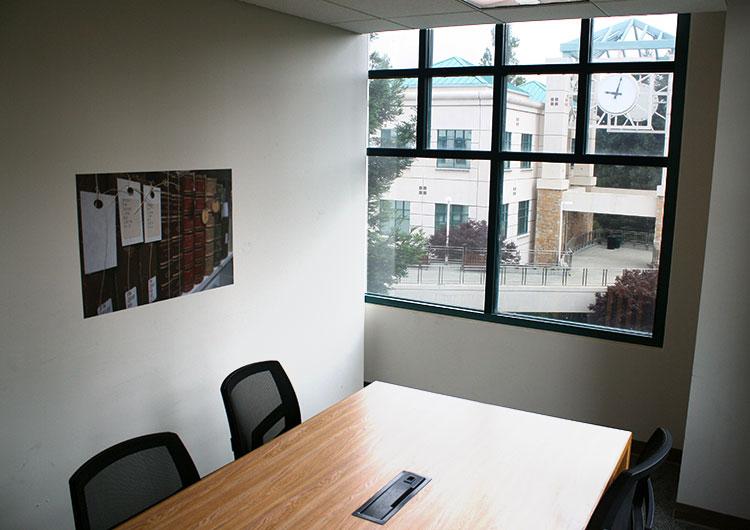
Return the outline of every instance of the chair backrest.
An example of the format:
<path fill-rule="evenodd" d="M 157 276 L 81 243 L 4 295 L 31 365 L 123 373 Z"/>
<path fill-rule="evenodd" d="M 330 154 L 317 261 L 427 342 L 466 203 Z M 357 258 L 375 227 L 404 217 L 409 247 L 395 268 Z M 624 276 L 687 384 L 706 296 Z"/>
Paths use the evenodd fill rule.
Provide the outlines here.
<path fill-rule="evenodd" d="M 650 476 L 665 460 L 672 446 L 672 436 L 666 429 L 658 428 L 646 444 L 637 464 L 629 469 L 622 471 L 604 494 L 596 508 L 587 527 L 587 530 L 630 530 L 633 526 L 633 519 L 636 515 L 634 509 L 634 496 L 639 482 L 648 480 Z"/>
<path fill-rule="evenodd" d="M 137 437 L 120 443 L 101 452 L 84 463 L 72 476 L 69 482 L 76 529 L 105 529 L 112 528 L 199 480 L 198 472 L 188 452 L 178 436 L 170 431 Z"/>
<path fill-rule="evenodd" d="M 230 374 L 221 385 L 221 391 L 229 423 L 232 448 L 236 459 L 242 456 L 301 423 L 301 415 L 298 401 L 291 382 L 278 361 L 264 361 L 243 366 Z"/>

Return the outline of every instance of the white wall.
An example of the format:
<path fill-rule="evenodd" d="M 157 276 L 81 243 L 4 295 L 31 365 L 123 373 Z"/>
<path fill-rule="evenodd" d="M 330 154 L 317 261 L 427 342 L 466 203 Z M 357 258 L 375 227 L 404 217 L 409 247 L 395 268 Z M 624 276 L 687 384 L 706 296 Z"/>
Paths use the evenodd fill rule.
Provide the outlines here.
<path fill-rule="evenodd" d="M 678 495 L 678 502 L 744 518 L 750 519 L 750 460 L 747 455 L 750 444 L 750 310 L 750 284 L 744 280 L 750 257 L 748 210 L 750 199 L 750 151 L 748 147 L 750 64 L 748 60 L 750 13 L 750 4 L 740 0 L 730 0 L 727 13 L 716 152 L 701 299 L 685 441 Z"/>
<path fill-rule="evenodd" d="M 304 419 L 361 387 L 363 368 L 366 82 L 366 38 L 230 0 L 34 1 L 3 1 L 0 17 L 0 165 L 5 226 L 1 232 L 2 303 L 0 373 L 0 528 L 72 528 L 67 479 L 82 462 L 103 448 L 127 438 L 154 431 L 173 430 L 181 436 L 203 475 L 231 460 L 229 433 L 218 388 L 224 376 L 244 363 L 271 358 L 281 359 L 298 392 Z M 75 173 L 204 168 L 233 168 L 235 285 L 87 320 L 82 319 L 75 184 Z"/>
<path fill-rule="evenodd" d="M 526 410 L 633 430 L 636 438 L 643 440 L 660 424 L 673 430 L 678 448 L 682 445 L 696 327 L 711 174 L 720 67 L 723 20 L 721 15 L 694 15 L 692 23 L 686 110 L 679 188 L 676 238 L 674 247 L 665 343 L 663 348 L 646 347 L 571 335 L 475 321 L 368 304 L 365 322 L 365 380 L 382 380 Z"/>

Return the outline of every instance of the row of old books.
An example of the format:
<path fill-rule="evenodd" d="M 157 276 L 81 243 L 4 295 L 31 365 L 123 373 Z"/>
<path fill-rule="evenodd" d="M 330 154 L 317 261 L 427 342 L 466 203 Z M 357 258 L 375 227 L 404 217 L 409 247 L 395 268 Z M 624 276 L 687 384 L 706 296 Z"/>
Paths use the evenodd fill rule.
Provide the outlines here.
<path fill-rule="evenodd" d="M 160 269 L 159 284 L 162 292 L 169 292 L 171 297 L 191 291 L 205 279 L 228 255 L 228 208 L 225 184 L 219 184 L 216 177 L 184 172 L 170 179 L 170 192 L 167 197 L 162 194 L 162 208 L 170 212 L 168 218 L 163 217 L 162 230 L 168 230 L 168 236 L 162 240 L 160 251 Z M 217 236 L 226 243 L 217 245 Z M 223 213 L 227 214 L 225 219 L 220 219 Z M 217 216 L 220 220 L 217 224 Z"/>

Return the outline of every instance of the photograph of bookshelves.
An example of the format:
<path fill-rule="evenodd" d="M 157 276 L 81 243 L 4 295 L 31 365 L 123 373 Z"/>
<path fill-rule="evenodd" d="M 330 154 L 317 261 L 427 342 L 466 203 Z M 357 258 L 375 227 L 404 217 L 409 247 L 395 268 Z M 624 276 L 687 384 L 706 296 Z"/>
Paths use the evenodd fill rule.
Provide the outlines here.
<path fill-rule="evenodd" d="M 77 174 L 77 189 L 79 228 L 79 241 L 84 318 L 187 295 L 233 283 L 231 169 L 204 170 L 89 174 Z"/>

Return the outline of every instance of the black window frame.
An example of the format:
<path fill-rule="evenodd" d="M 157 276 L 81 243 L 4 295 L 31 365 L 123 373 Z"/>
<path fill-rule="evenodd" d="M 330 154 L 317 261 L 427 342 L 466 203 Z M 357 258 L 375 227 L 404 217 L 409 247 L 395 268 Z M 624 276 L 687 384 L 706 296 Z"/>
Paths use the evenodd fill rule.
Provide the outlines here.
<path fill-rule="evenodd" d="M 509 24 L 496 24 L 495 29 L 495 64 L 490 66 L 432 67 L 432 29 L 420 29 L 418 68 L 382 70 L 369 70 L 369 79 L 417 78 L 417 109 L 416 142 L 414 148 L 391 148 L 367 147 L 368 157 L 437 158 L 453 158 L 490 161 L 490 191 L 485 302 L 483 311 L 418 301 L 370 293 L 365 293 L 365 302 L 370 303 L 491 322 L 659 347 L 663 346 L 676 212 L 690 24 L 690 14 L 678 14 L 674 60 L 611 62 L 595 62 L 590 59 L 593 19 L 581 19 L 579 61 L 575 63 L 515 65 L 505 63 L 505 40 Z M 575 164 L 595 164 L 661 167 L 667 169 L 660 261 L 652 333 L 648 333 L 530 316 L 497 312 L 499 257 L 501 242 L 498 237 L 500 228 L 500 205 L 502 201 L 503 168 L 510 161 Z M 667 156 L 658 156 L 593 154 L 587 152 L 591 76 L 603 73 L 673 73 L 672 105 Z M 517 75 L 537 75 L 543 74 L 578 74 L 577 102 L 586 102 L 577 108 L 574 153 L 529 152 L 504 150 L 502 141 L 506 110 L 506 80 Z M 430 148 L 431 78 L 468 76 L 489 76 L 493 78 L 493 106 L 491 148 L 487 150 L 443 150 Z"/>

